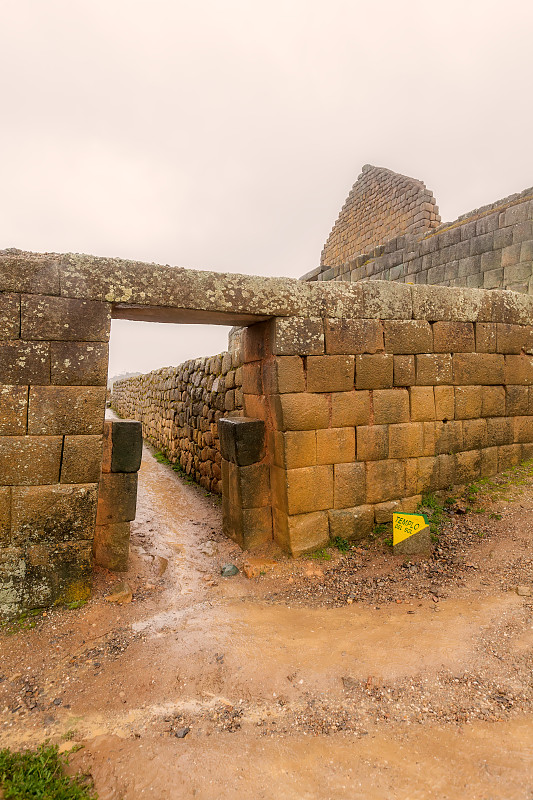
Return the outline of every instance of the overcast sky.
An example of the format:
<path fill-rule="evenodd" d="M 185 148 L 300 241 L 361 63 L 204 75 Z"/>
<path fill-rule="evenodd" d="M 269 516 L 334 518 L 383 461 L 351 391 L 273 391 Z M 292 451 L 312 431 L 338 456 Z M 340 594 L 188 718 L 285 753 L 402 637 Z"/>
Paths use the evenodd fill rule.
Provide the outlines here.
<path fill-rule="evenodd" d="M 435 194 L 444 221 L 532 185 L 533 3 L 529 0 L 448 0 L 444 3 L 410 0 L 15 0 L 0 2 L 0 154 L 0 246 L 38 251 L 81 252 L 212 270 L 297 277 L 318 265 L 322 246 L 363 163 L 377 164 L 423 180 Z M 227 329 L 114 322 L 112 334 L 110 372 L 143 371 L 224 350 Z"/>

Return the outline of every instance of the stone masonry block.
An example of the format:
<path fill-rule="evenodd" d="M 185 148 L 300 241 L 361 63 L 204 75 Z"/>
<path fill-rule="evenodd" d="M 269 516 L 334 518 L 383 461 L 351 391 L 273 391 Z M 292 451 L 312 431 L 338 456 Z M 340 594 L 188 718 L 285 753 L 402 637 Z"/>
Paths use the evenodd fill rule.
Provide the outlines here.
<path fill-rule="evenodd" d="M 503 323 L 496 323 L 497 335 L 497 352 L 507 354 L 520 354 L 524 351 L 530 353 L 533 345 L 533 338 L 531 326 L 514 325 Z"/>
<path fill-rule="evenodd" d="M 333 508 L 333 465 L 320 465 L 313 467 L 309 467 L 286 471 L 287 491 L 287 511 L 289 515 L 306 513 Z"/>
<path fill-rule="evenodd" d="M 374 510 L 372 505 L 361 505 L 357 507 L 329 510 L 329 526 L 330 536 L 332 539 L 338 537 L 354 541 L 359 541 L 369 537 L 372 532 L 374 523 Z"/>
<path fill-rule="evenodd" d="M 491 321 L 493 312 L 491 292 L 474 289 L 461 289 L 427 285 L 418 285 L 413 288 L 413 319 L 425 319 L 429 321 L 463 321 L 467 322 L 486 321 Z"/>
<path fill-rule="evenodd" d="M 61 465 L 60 482 L 69 484 L 94 483 L 99 481 L 102 464 L 102 437 L 97 435 L 93 436 L 85 436 L 66 436 L 64 440 L 63 455 Z"/>
<path fill-rule="evenodd" d="M 451 355 L 447 354 L 422 354 L 416 356 L 416 383 L 419 385 L 428 385 L 449 384 L 453 382 L 453 368 Z"/>
<path fill-rule="evenodd" d="M 53 341 L 51 345 L 51 383 L 57 385 L 88 385 L 105 386 L 107 382 L 108 360 L 108 343 L 92 342 L 59 342 Z"/>
<path fill-rule="evenodd" d="M 242 371 L 242 389 L 245 394 L 254 394 L 259 395 L 263 394 L 262 375 L 262 367 L 261 362 L 248 362 L 243 364 Z"/>
<path fill-rule="evenodd" d="M 481 469 L 481 452 L 478 450 L 467 450 L 469 451 L 460 452 L 456 454 L 455 482 L 459 484 L 466 484 L 476 480 L 480 477 Z"/>
<path fill-rule="evenodd" d="M 461 451 L 463 448 L 462 422 L 453 420 L 445 423 L 437 421 L 435 424 L 435 452 L 437 455 L 444 454 L 452 454 Z"/>
<path fill-rule="evenodd" d="M 105 420 L 104 426 L 102 465 L 102 472 L 137 472 L 140 467 L 142 455 L 142 423 L 134 420 Z"/>
<path fill-rule="evenodd" d="M 10 538 L 11 520 L 11 487 L 5 486 L 0 488 L 0 550 L 9 543 Z"/>
<path fill-rule="evenodd" d="M 299 430 L 312 430 L 328 427 L 330 414 L 328 398 L 325 394 L 298 393 L 292 394 L 274 395 L 272 402 L 277 428 L 284 431 Z"/>
<path fill-rule="evenodd" d="M 65 485 L 20 487 L 12 487 L 12 543 L 23 546 L 33 543 L 51 545 L 60 542 L 70 542 L 80 540 L 92 540 L 93 536 L 97 502 L 97 484 Z"/>
<path fill-rule="evenodd" d="M 528 443 L 533 442 L 533 416 L 517 416 L 513 418 L 514 432 L 514 443 Z"/>
<path fill-rule="evenodd" d="M 387 353 L 400 354 L 430 353 L 433 349 L 433 339 L 431 325 L 427 322 L 423 320 L 389 320 L 384 322 L 385 336 L 385 349 Z"/>
<path fill-rule="evenodd" d="M 482 401 L 482 417 L 497 417 L 505 415 L 505 410 L 506 396 L 504 386 L 486 386 L 481 387 Z"/>
<path fill-rule="evenodd" d="M 13 293 L 0 293 L 0 340 L 13 339 L 19 338 L 20 332 L 20 295 Z"/>
<path fill-rule="evenodd" d="M 59 261 L 58 257 L 29 253 L 4 251 L 0 256 L 0 292 L 20 292 L 58 295 L 60 290 L 59 285 Z"/>
<path fill-rule="evenodd" d="M 97 519 L 96 520 L 98 525 L 130 521 L 135 519 L 137 492 L 137 473 L 102 473 L 99 488 Z"/>
<path fill-rule="evenodd" d="M 369 391 L 351 391 L 351 392 L 332 393 L 332 418 L 331 423 L 334 428 L 345 427 L 353 427 L 361 425 L 368 425 L 370 417 L 370 395 Z"/>
<path fill-rule="evenodd" d="M 487 419 L 487 432 L 488 442 L 493 446 L 499 446 L 513 443 L 514 439 L 514 423 L 512 418 L 500 417 L 491 417 Z"/>
<path fill-rule="evenodd" d="M 278 466 L 291 469 L 316 465 L 317 461 L 316 430 L 304 430 L 300 431 L 274 432 L 275 440 L 275 446 L 274 463 Z"/>
<path fill-rule="evenodd" d="M 435 353 L 470 352 L 475 351 L 474 325 L 470 322 L 454 322 L 438 321 L 433 324 L 434 344 Z"/>
<path fill-rule="evenodd" d="M 130 532 L 130 522 L 120 522 L 118 523 L 103 525 L 96 525 L 93 543 L 93 548 L 94 560 L 96 564 L 106 569 L 119 572 L 127 571 L 128 567 Z"/>
<path fill-rule="evenodd" d="M 393 378 L 394 386 L 410 386 L 416 382 L 415 361 L 414 355 L 394 355 L 394 365 Z"/>
<path fill-rule="evenodd" d="M 454 387 L 450 386 L 434 386 L 435 408 L 435 419 L 441 421 L 454 419 L 455 413 L 455 402 Z"/>
<path fill-rule="evenodd" d="M 471 419 L 463 421 L 463 445 L 466 450 L 474 450 L 487 447 L 488 443 L 487 438 L 487 427 L 485 419 Z"/>
<path fill-rule="evenodd" d="M 419 422 L 410 422 L 401 424 L 389 426 L 389 457 L 398 459 L 404 458 L 418 457 L 424 455 L 424 437 L 423 424 Z"/>
<path fill-rule="evenodd" d="M 380 461 L 372 461 L 366 464 L 367 494 L 367 503 L 378 503 L 389 500 L 401 498 L 404 494 L 404 486 L 405 470 L 402 461 L 389 459 Z"/>
<path fill-rule="evenodd" d="M 27 406 L 28 388 L 25 386 L 4 385 L 0 387 L 0 436 L 9 435 L 20 435 L 26 433 L 27 419 Z"/>
<path fill-rule="evenodd" d="M 0 440 L 0 479 L 4 485 L 40 485 L 53 484 L 59 482 L 59 471 L 61 460 L 62 437 L 44 436 L 2 436 Z"/>
<path fill-rule="evenodd" d="M 263 381 L 264 391 L 269 394 L 304 392 L 306 387 L 303 358 L 299 356 L 281 356 L 272 361 L 263 363 Z"/>
<path fill-rule="evenodd" d="M 357 461 L 379 460 L 388 458 L 389 437 L 387 425 L 371 425 L 357 427 Z"/>
<path fill-rule="evenodd" d="M 274 539 L 281 547 L 295 557 L 324 546 L 329 542 L 329 524 L 327 511 L 323 511 L 290 516 L 274 508 L 273 512 L 274 530 Z"/>
<path fill-rule="evenodd" d="M 409 421 L 409 393 L 407 389 L 396 388 L 398 389 L 387 389 L 377 390 L 373 392 L 374 423 L 377 425 L 406 422 Z"/>
<path fill-rule="evenodd" d="M 0 341 L 0 384 L 14 384 L 21 385 L 36 384 L 45 385 L 50 383 L 50 344 L 43 342 L 28 342 L 15 340 L 13 341 Z"/>
<path fill-rule="evenodd" d="M 243 331 L 242 344 L 243 362 L 258 361 L 267 357 L 271 350 L 271 342 L 273 334 L 273 325 L 269 322 L 263 322 L 247 326 Z"/>
<path fill-rule="evenodd" d="M 520 463 L 522 456 L 522 445 L 518 444 L 509 444 L 509 445 L 498 446 L 498 472 L 502 472 L 516 466 Z"/>
<path fill-rule="evenodd" d="M 276 317 L 273 322 L 272 351 L 274 355 L 319 355 L 324 353 L 324 339 L 323 320 L 319 317 Z"/>
<path fill-rule="evenodd" d="M 473 353 L 459 353 L 453 355 L 454 382 L 456 385 L 467 384 L 495 385 L 504 383 L 504 356 L 497 354 Z M 515 358 L 512 355 L 508 358 Z"/>
<path fill-rule="evenodd" d="M 242 466 L 246 466 L 262 460 L 265 454 L 265 425 L 263 420 L 243 417 L 226 417 L 218 420 L 218 431 L 222 458 Z"/>
<path fill-rule="evenodd" d="M 482 408 L 482 391 L 483 387 L 479 386 L 468 386 L 464 387 L 456 387 L 455 392 L 455 419 L 473 419 L 481 416 Z"/>
<path fill-rule="evenodd" d="M 28 433 L 34 435 L 82 435 L 101 434 L 103 429 L 106 387 L 73 387 L 51 386 L 31 386 L 29 394 L 28 427 Z"/>
<path fill-rule="evenodd" d="M 110 330 L 111 307 L 108 303 L 59 297 L 32 295 L 23 295 L 21 299 L 21 338 L 31 340 L 59 340 L 108 342 Z"/>
<path fill-rule="evenodd" d="M 246 417 L 254 419 L 265 420 L 268 415 L 268 404 L 265 396 L 257 395 L 244 394 L 242 406 Z M 219 398 L 220 406 L 219 410 L 223 411 L 222 402 L 222 397 L 220 394 Z M 237 401 L 237 391 L 236 393 L 236 403 Z"/>
<path fill-rule="evenodd" d="M 336 428 L 320 429 L 316 431 L 317 464 L 338 464 L 346 462 L 354 462 L 356 453 L 355 450 L 355 428 L 343 427 Z"/>
<path fill-rule="evenodd" d="M 377 354 L 373 355 L 357 355 L 355 359 L 355 387 L 360 390 L 367 389 L 372 389 L 389 388 L 393 386 L 393 370 L 394 358 L 392 354 Z"/>
<path fill-rule="evenodd" d="M 529 387 L 520 385 L 516 386 L 512 385 L 508 385 L 505 389 L 506 396 L 505 403 L 505 416 L 514 416 L 527 415 L 529 412 Z"/>
<path fill-rule="evenodd" d="M 228 502 L 227 497 L 223 497 L 223 533 L 233 540 L 243 549 L 251 549 L 269 543 L 272 539 L 272 512 L 270 506 L 250 509 L 244 509 Z"/>
<path fill-rule="evenodd" d="M 326 356 L 308 356 L 307 361 L 307 388 L 309 392 L 337 392 L 350 391 L 354 386 L 354 356 L 344 355 L 330 355 Z"/>
<path fill-rule="evenodd" d="M 362 282 L 364 309 L 364 317 L 369 319 L 373 318 L 382 319 L 409 319 L 413 316 L 412 311 L 413 304 L 411 287 L 406 284 L 378 280 Z"/>
<path fill-rule="evenodd" d="M 498 470 L 498 447 L 489 447 L 481 450 L 480 478 L 490 477 L 496 474 Z"/>
<path fill-rule="evenodd" d="M 528 385 L 533 383 L 533 356 L 524 353 L 520 355 L 505 355 L 505 376 L 503 380 L 495 381 L 491 381 L 491 383 L 520 384 Z"/>
<path fill-rule="evenodd" d="M 383 351 L 383 327 L 380 320 L 366 319 L 360 320 L 327 318 L 325 321 L 326 353 L 331 354 L 372 354 Z"/>
<path fill-rule="evenodd" d="M 413 386 L 409 388 L 410 404 L 410 417 L 413 422 L 426 421 L 434 420 L 436 418 L 435 413 L 435 401 L 434 390 L 432 386 Z"/>
<path fill-rule="evenodd" d="M 475 323 L 476 352 L 491 353 L 496 353 L 496 323 L 490 322 L 486 322 L 484 323 Z"/>
<path fill-rule="evenodd" d="M 347 508 L 359 505 L 363 503 L 366 495 L 366 470 L 364 463 L 345 463 L 334 465 L 334 508 Z"/>
<path fill-rule="evenodd" d="M 228 471 L 228 495 L 231 503 L 242 508 L 258 508 L 271 505 L 270 489 L 270 468 L 268 464 L 260 463 L 242 466 L 223 460 L 224 469 Z M 225 475 L 222 480 L 225 482 Z"/>

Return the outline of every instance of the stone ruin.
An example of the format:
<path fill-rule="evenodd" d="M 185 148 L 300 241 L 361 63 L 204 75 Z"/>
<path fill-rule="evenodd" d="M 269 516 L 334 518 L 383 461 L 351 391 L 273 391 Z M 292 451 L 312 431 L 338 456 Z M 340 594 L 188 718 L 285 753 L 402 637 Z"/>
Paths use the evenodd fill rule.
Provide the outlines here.
<path fill-rule="evenodd" d="M 93 554 L 121 568 L 121 554 L 110 549 L 106 527 L 130 523 L 137 466 L 132 460 L 124 471 L 113 469 L 109 454 L 114 432 L 104 426 L 110 318 L 166 322 L 198 322 L 238 326 L 228 353 L 115 383 L 113 401 L 118 411 L 140 421 L 146 437 L 210 490 L 223 493 L 224 531 L 244 548 L 275 542 L 294 556 L 325 545 L 330 537 L 365 538 L 375 523 L 389 521 L 394 510 L 414 511 L 423 493 L 491 475 L 533 456 L 533 349 L 532 332 L 533 190 L 526 191 L 442 225 L 434 202 L 422 183 L 375 168 L 364 168 L 323 251 L 321 266 L 300 280 L 222 274 L 80 255 L 35 254 L 9 250 L 0 253 L 0 613 L 5 619 L 26 609 L 81 599 L 89 594 Z"/>

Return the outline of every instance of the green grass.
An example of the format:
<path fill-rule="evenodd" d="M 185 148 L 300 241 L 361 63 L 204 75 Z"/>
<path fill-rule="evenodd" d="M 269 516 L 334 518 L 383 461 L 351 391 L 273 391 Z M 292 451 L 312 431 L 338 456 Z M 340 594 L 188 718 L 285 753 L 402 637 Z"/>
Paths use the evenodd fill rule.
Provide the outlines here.
<path fill-rule="evenodd" d="M 96 800 L 97 796 L 92 789 L 92 784 L 86 776 L 71 777 L 64 774 L 64 768 L 68 760 L 68 756 L 58 754 L 58 748 L 45 742 L 35 751 L 14 752 L 8 749 L 0 750 L 0 784 L 5 800 L 29 800 L 33 798 L 41 800 Z"/>
<path fill-rule="evenodd" d="M 344 538 L 339 536 L 334 536 L 331 541 L 331 545 L 337 549 L 340 553 L 345 553 L 352 549 L 352 545 L 348 540 Z"/>
<path fill-rule="evenodd" d="M 309 554 L 309 558 L 320 560 L 331 560 L 332 554 L 325 548 L 321 548 Z"/>
<path fill-rule="evenodd" d="M 21 631 L 34 629 L 42 615 L 43 609 L 31 609 L 31 610 L 24 612 L 14 619 L 0 623 L 0 629 L 5 633 L 9 635 L 15 634 Z"/>

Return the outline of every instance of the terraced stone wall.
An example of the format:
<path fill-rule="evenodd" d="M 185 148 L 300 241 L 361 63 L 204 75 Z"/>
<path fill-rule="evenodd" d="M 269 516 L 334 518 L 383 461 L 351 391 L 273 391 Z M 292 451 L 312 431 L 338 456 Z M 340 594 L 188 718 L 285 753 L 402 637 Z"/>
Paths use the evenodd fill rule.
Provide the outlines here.
<path fill-rule="evenodd" d="M 237 346 L 233 353 L 227 352 L 208 358 L 200 358 L 188 361 L 176 367 L 163 368 L 150 373 L 114 382 L 112 394 L 112 407 L 120 416 L 141 421 L 144 438 L 164 453 L 172 463 L 179 463 L 184 471 L 207 490 L 222 495 L 221 458 L 217 422 L 225 414 L 242 414 L 243 403 L 242 388 L 242 372 L 240 352 Z"/>

